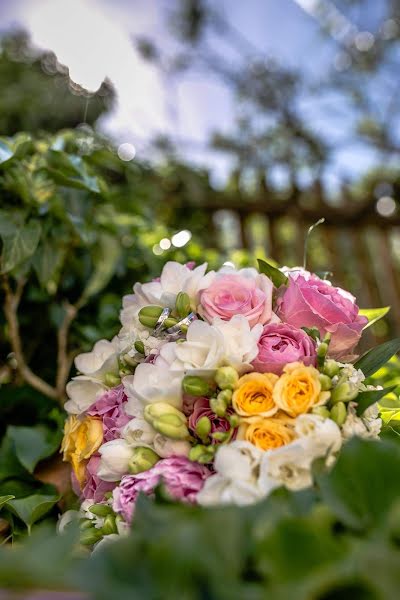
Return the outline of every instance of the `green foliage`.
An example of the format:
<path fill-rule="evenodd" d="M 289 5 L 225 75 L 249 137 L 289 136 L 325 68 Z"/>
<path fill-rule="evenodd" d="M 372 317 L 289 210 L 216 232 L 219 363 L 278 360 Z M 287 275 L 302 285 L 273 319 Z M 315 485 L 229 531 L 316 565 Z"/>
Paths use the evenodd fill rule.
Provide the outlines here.
<path fill-rule="evenodd" d="M 251 600 L 296 598 L 302 600 L 355 597 L 365 599 L 396 598 L 400 582 L 398 567 L 400 559 L 400 480 L 395 474 L 400 470 L 400 446 L 387 442 L 352 440 L 345 447 L 331 473 L 317 476 L 318 484 L 314 490 L 295 492 L 279 489 L 264 501 L 251 507 L 225 507 L 205 509 L 188 505 L 157 503 L 145 497 L 139 497 L 131 534 L 126 538 L 105 546 L 86 560 L 76 546 L 78 535 L 72 526 L 64 536 L 56 538 L 41 528 L 33 532 L 31 540 L 12 549 L 0 547 L 0 583 L 8 587 L 78 589 L 88 592 L 96 600 L 133 598 L 175 600 L 177 595 L 186 600 L 205 598 L 216 600 Z"/>
<path fill-rule="evenodd" d="M 364 330 L 368 328 L 384 317 L 389 313 L 391 306 L 379 308 L 373 309 L 360 309 L 359 312 L 360 315 L 367 317 L 368 323 L 364 326 Z"/>
<path fill-rule="evenodd" d="M 400 338 L 397 338 L 384 343 L 367 351 L 360 359 L 358 359 L 354 366 L 362 371 L 367 378 L 372 375 L 379 369 L 395 354 L 400 350 Z"/>
<path fill-rule="evenodd" d="M 285 285 L 288 281 L 288 277 L 281 271 L 277 268 L 272 265 L 268 262 L 260 259 L 258 259 L 258 263 L 260 272 L 268 276 L 276 287 L 280 287 L 281 285 Z"/>

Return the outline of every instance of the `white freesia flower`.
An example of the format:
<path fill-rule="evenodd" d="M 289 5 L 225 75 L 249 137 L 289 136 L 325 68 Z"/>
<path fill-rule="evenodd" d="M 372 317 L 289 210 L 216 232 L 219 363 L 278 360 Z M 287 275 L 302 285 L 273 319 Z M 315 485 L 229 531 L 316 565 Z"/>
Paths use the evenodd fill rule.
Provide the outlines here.
<path fill-rule="evenodd" d="M 129 445 L 127 441 L 123 439 L 116 439 L 105 443 L 99 449 L 99 451 L 101 458 L 97 475 L 102 480 L 111 482 L 118 481 L 126 474 L 129 472 L 128 468 L 129 462 L 133 454 L 133 447 Z"/>
<path fill-rule="evenodd" d="M 295 432 L 299 438 L 303 440 L 303 444 L 306 443 L 314 457 L 321 456 L 327 456 L 335 453 L 340 450 L 342 443 L 342 438 L 340 429 L 336 423 L 331 419 L 326 419 L 317 415 L 309 414 L 303 414 L 297 417 L 295 424 Z"/>
<path fill-rule="evenodd" d="M 188 457 L 190 452 L 191 446 L 188 441 L 184 440 L 175 440 L 166 437 L 159 433 L 154 436 L 153 443 L 153 448 L 156 453 L 162 458 L 168 458 L 172 456 L 183 456 Z"/>
<path fill-rule="evenodd" d="M 106 392 L 109 388 L 104 384 L 101 381 L 95 380 L 90 377 L 82 375 L 74 378 L 67 384 L 66 389 L 67 395 L 69 399 L 64 405 L 65 410 L 69 413 L 78 415 L 85 411 L 96 401 L 99 396 Z"/>
<path fill-rule="evenodd" d="M 118 353 L 117 342 L 115 339 L 111 342 L 107 340 L 99 340 L 94 346 L 91 352 L 82 353 L 75 358 L 75 366 L 80 373 L 98 380 L 102 380 L 107 373 L 118 374 Z"/>
<path fill-rule="evenodd" d="M 127 441 L 127 443 L 133 447 L 142 446 L 152 448 L 156 432 L 150 424 L 141 417 L 135 417 L 125 425 L 121 433 L 123 438 Z"/>
<path fill-rule="evenodd" d="M 182 291 L 188 294 L 194 310 L 197 305 L 199 292 L 209 286 L 215 275 L 213 271 L 206 274 L 207 266 L 207 262 L 191 270 L 185 265 L 170 261 L 165 264 L 159 280 L 143 284 L 136 283 L 133 288 L 134 294 L 128 295 L 123 298 L 123 308 L 120 315 L 121 322 L 124 327 L 129 326 L 135 319 L 139 311 L 143 306 L 150 305 L 156 305 L 173 309 L 175 305 L 177 294 Z"/>
<path fill-rule="evenodd" d="M 362 417 L 358 417 L 356 413 L 357 404 L 354 402 L 349 402 L 348 415 L 342 427 L 343 440 L 347 440 L 354 436 L 370 439 L 378 438 L 382 425 L 382 421 L 379 417 L 379 412 L 377 404 L 372 405 L 363 413 Z"/>
<path fill-rule="evenodd" d="M 125 410 L 128 415 L 135 416 L 143 416 L 143 410 L 146 405 L 156 402 L 167 402 L 176 408 L 181 409 L 182 405 L 182 380 L 183 374 L 171 372 L 168 368 L 162 365 L 146 363 L 141 363 L 136 369 L 135 374 L 124 378 L 123 383 L 128 400 Z"/>
<path fill-rule="evenodd" d="M 200 505 L 232 504 L 243 505 L 251 504 L 262 498 L 264 493 L 259 484 L 259 470 L 263 452 L 250 443 L 243 441 L 235 441 L 228 445 L 222 446 L 217 450 L 214 466 L 217 473 L 207 479 L 203 488 L 196 497 Z"/>

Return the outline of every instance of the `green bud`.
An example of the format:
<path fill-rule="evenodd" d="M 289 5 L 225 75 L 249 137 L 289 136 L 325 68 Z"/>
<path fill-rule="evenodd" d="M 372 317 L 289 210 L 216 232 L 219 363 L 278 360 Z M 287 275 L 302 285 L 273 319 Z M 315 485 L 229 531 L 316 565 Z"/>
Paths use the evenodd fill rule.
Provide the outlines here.
<path fill-rule="evenodd" d="M 169 318 L 166 318 L 163 324 L 164 329 L 168 329 L 175 326 L 178 322 L 177 319 L 171 317 L 167 317 Z"/>
<path fill-rule="evenodd" d="M 215 452 L 215 448 L 212 446 L 206 446 L 199 444 L 191 448 L 189 455 L 189 459 L 194 462 L 198 462 L 202 464 L 206 464 L 212 462 Z"/>
<path fill-rule="evenodd" d="M 192 396 L 206 396 L 209 392 L 209 384 L 205 380 L 200 377 L 196 376 L 185 376 L 182 382 L 182 386 L 185 393 Z"/>
<path fill-rule="evenodd" d="M 100 517 L 105 517 L 108 515 L 113 513 L 112 509 L 109 505 L 105 504 L 95 504 L 91 506 L 90 506 L 88 510 L 93 514 Z"/>
<path fill-rule="evenodd" d="M 92 528 L 93 526 L 92 520 L 84 518 L 80 521 L 79 528 L 82 531 Z"/>
<path fill-rule="evenodd" d="M 326 359 L 324 363 L 323 372 L 326 375 L 332 378 L 333 377 L 338 374 L 340 370 L 340 366 L 335 360 L 331 359 Z"/>
<path fill-rule="evenodd" d="M 136 474 L 148 470 L 156 464 L 160 458 L 152 449 L 145 447 L 136 447 L 133 452 L 132 458 L 130 459 L 128 467 L 130 474 Z"/>
<path fill-rule="evenodd" d="M 228 406 L 231 404 L 233 392 L 229 389 L 225 389 L 225 390 L 220 391 L 217 396 L 219 400 L 225 402 L 226 406 Z"/>
<path fill-rule="evenodd" d="M 92 545 L 99 541 L 103 536 L 103 535 L 100 529 L 98 529 L 93 526 L 93 527 L 86 529 L 81 533 L 80 538 L 80 543 L 83 545 Z"/>
<path fill-rule="evenodd" d="M 207 438 L 211 431 L 211 423 L 210 419 L 206 416 L 202 416 L 198 421 L 196 425 L 196 429 L 195 430 L 197 435 L 202 439 Z"/>
<path fill-rule="evenodd" d="M 104 383 L 109 387 L 114 387 L 120 384 L 120 377 L 117 376 L 112 373 L 106 373 L 105 377 L 104 378 Z"/>
<path fill-rule="evenodd" d="M 344 402 L 337 402 L 333 407 L 330 412 L 330 418 L 337 423 L 338 426 L 342 426 L 345 421 L 347 417 L 347 411 Z"/>
<path fill-rule="evenodd" d="M 131 367 L 135 368 L 139 363 L 139 361 L 127 353 L 123 355 L 123 361 L 128 365 Z"/>
<path fill-rule="evenodd" d="M 226 411 L 227 407 L 226 402 L 218 397 L 214 398 L 210 398 L 210 405 L 211 409 L 216 415 L 220 417 L 224 417 L 226 415 Z"/>
<path fill-rule="evenodd" d="M 332 385 L 332 381 L 330 377 L 322 373 L 319 375 L 319 379 L 321 386 L 321 390 L 323 391 L 327 391 L 331 389 L 333 384 Z"/>
<path fill-rule="evenodd" d="M 327 332 L 324 337 L 323 340 L 323 342 L 329 346 L 331 340 L 332 334 L 329 332 Z"/>
<path fill-rule="evenodd" d="M 236 414 L 231 414 L 233 415 L 228 416 L 228 420 L 232 428 L 237 428 L 240 424 L 241 420 L 240 416 Z"/>
<path fill-rule="evenodd" d="M 124 368 L 120 368 L 119 373 L 119 375 L 121 379 L 126 376 L 132 374 L 132 372 L 129 368 L 125 367 Z M 135 366 L 137 366 L 137 364 L 135 361 Z"/>
<path fill-rule="evenodd" d="M 329 409 L 325 406 L 317 406 L 312 409 L 312 413 L 320 416 L 324 418 L 328 418 L 330 417 L 330 413 Z"/>
<path fill-rule="evenodd" d="M 239 379 L 239 376 L 237 372 L 233 367 L 229 366 L 221 367 L 216 371 L 215 380 L 219 388 L 222 390 L 228 389 L 233 390 L 235 387 Z"/>
<path fill-rule="evenodd" d="M 332 390 L 330 399 L 332 404 L 335 404 L 339 402 L 348 402 L 355 399 L 359 393 L 357 386 L 353 384 L 349 381 L 344 382 L 339 384 Z"/>
<path fill-rule="evenodd" d="M 145 354 L 145 350 L 143 342 L 141 340 L 137 340 L 134 344 L 135 350 L 138 352 L 143 355 Z"/>
<path fill-rule="evenodd" d="M 327 353 L 329 345 L 325 342 L 321 342 L 318 347 L 317 350 L 317 357 L 321 359 L 324 359 Z"/>
<path fill-rule="evenodd" d="M 108 535 L 116 533 L 118 533 L 118 528 L 117 530 L 115 515 L 110 514 L 105 518 L 104 523 L 101 529 L 102 534 L 104 535 Z"/>
<path fill-rule="evenodd" d="M 144 417 L 146 421 L 152 425 L 155 430 L 169 438 L 176 439 L 184 439 L 188 437 L 189 433 L 186 425 L 187 419 L 185 415 L 180 411 L 166 402 L 159 402 L 153 404 L 147 405 L 144 411 Z"/>
<path fill-rule="evenodd" d="M 224 442 L 228 440 L 230 436 L 230 432 L 215 432 L 212 436 L 213 439 L 220 442 Z"/>
<path fill-rule="evenodd" d="M 175 308 L 178 315 L 181 319 L 185 318 L 190 312 L 191 310 L 190 299 L 187 293 L 183 292 L 179 292 L 177 296 L 176 301 Z"/>
<path fill-rule="evenodd" d="M 158 306 L 144 306 L 139 312 L 139 320 L 142 325 L 149 328 L 154 329 L 159 318 L 162 312 L 163 308 Z"/>

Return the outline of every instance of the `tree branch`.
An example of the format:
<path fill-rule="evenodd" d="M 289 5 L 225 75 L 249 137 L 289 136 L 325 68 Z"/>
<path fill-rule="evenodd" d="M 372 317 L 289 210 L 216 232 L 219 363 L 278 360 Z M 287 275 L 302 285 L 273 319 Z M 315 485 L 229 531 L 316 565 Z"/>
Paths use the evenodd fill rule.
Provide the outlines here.
<path fill-rule="evenodd" d="M 5 299 L 4 310 L 9 332 L 9 337 L 12 350 L 14 353 L 17 364 L 17 370 L 23 379 L 36 390 L 53 399 L 57 399 L 57 390 L 33 372 L 29 367 L 26 362 L 23 350 L 17 313 L 25 283 L 24 279 L 18 280 L 15 292 L 12 289 L 7 275 L 2 275 L 2 284 L 5 294 Z"/>
<path fill-rule="evenodd" d="M 57 369 L 56 384 L 57 396 L 61 402 L 63 401 L 65 394 L 65 388 L 69 373 L 76 353 L 68 351 L 68 338 L 70 326 L 75 318 L 81 305 L 80 301 L 73 305 L 66 301 L 64 304 L 65 313 L 63 321 L 57 333 L 57 345 L 58 349 L 57 356 Z"/>

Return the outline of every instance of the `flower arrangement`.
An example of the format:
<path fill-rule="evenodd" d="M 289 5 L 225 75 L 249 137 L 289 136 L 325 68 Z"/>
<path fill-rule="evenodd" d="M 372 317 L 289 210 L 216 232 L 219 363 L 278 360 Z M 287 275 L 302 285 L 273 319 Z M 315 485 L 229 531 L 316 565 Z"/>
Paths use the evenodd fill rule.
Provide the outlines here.
<path fill-rule="evenodd" d="M 150 496 L 161 493 L 176 501 L 209 505 L 232 503 L 243 506 L 262 499 L 280 485 L 296 491 L 312 485 L 314 460 L 330 468 L 347 439 L 355 435 L 367 438 L 378 438 L 381 426 L 376 402 L 388 391 L 365 384 L 365 379 L 397 350 L 389 347 L 375 355 L 370 352 L 356 362 L 356 348 L 364 328 L 371 322 L 358 308 L 354 296 L 304 269 L 279 269 L 259 260 L 259 270 L 252 268 L 237 270 L 229 266 L 207 273 L 207 266 L 167 262 L 159 278 L 145 284 L 135 283 L 132 294 L 123 298 L 120 333 L 111 341 L 100 340 L 92 350 L 74 359 L 79 374 L 68 383 L 67 419 L 62 449 L 64 459 L 72 464 L 74 489 L 82 500 L 80 512 L 83 542 L 89 545 L 125 532 L 134 517 L 136 500 L 140 492 Z M 370 315 L 375 320 L 380 316 L 375 309 Z"/>

